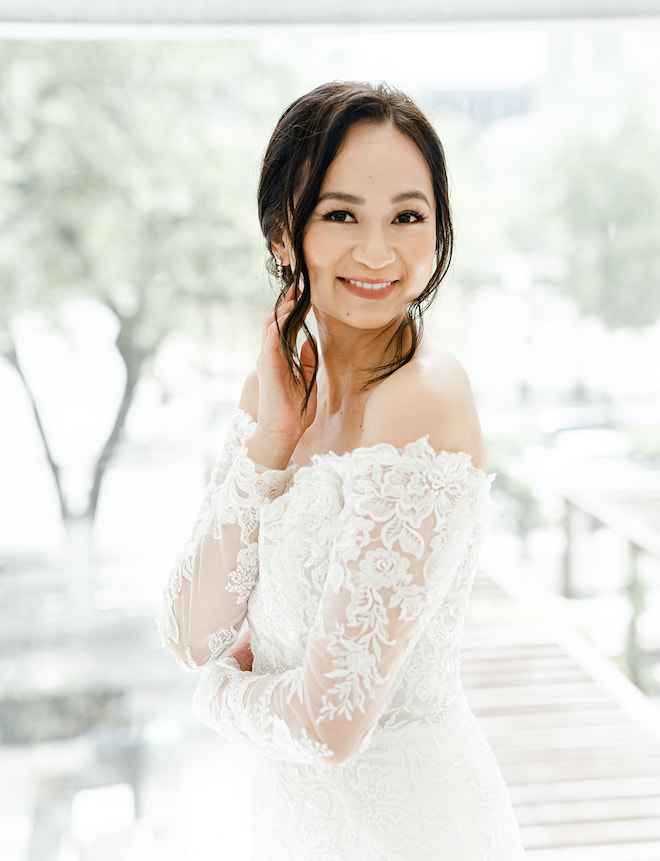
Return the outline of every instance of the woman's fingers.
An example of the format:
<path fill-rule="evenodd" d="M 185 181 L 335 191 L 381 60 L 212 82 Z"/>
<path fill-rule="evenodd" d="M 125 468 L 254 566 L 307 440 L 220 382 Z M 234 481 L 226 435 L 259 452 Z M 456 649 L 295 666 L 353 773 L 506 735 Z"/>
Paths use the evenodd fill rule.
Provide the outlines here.
<path fill-rule="evenodd" d="M 264 319 L 262 333 L 262 348 L 261 363 L 266 362 L 269 366 L 272 362 L 284 369 L 284 356 L 280 344 L 280 334 L 282 327 L 296 307 L 297 301 L 294 297 L 294 289 L 292 285 L 286 292 L 286 298 L 273 309 Z M 302 346 L 299 358 L 295 361 L 299 371 L 309 383 L 312 379 L 316 363 L 313 346 L 308 338 Z M 304 318 L 299 321 L 297 331 L 303 328 Z M 307 306 L 305 317 L 311 307 Z"/>
<path fill-rule="evenodd" d="M 313 339 L 308 337 L 303 344 L 300 350 L 300 363 L 305 372 L 306 376 L 310 378 L 316 366 L 316 362 L 315 355 Z"/>
<path fill-rule="evenodd" d="M 269 313 L 264 319 L 262 334 L 262 346 L 265 341 L 271 326 L 275 325 L 278 321 L 281 327 L 282 322 L 286 319 L 293 309 L 295 304 L 294 300 L 289 300 L 280 303 L 275 310 Z"/>
<path fill-rule="evenodd" d="M 295 299 L 288 299 L 290 300 L 285 300 L 278 304 L 275 308 L 266 318 L 268 320 L 269 318 L 271 322 L 277 318 L 281 318 L 283 314 L 287 314 L 291 312 L 295 306 Z"/>
<path fill-rule="evenodd" d="M 288 314 L 294 309 L 295 305 L 295 301 L 293 300 L 286 300 L 281 303 L 276 307 L 272 313 L 273 318 L 281 318 L 283 314 Z"/>

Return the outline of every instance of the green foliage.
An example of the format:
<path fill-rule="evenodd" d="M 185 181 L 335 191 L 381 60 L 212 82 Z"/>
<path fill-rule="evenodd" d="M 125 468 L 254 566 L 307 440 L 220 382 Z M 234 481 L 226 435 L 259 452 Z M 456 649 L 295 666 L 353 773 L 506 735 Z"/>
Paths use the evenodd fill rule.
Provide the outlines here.
<path fill-rule="evenodd" d="M 56 308 L 62 298 L 78 292 L 102 302 L 131 326 L 132 347 L 149 354 L 172 328 L 202 326 L 209 307 L 227 299 L 251 302 L 261 287 L 262 256 L 254 203 L 255 169 L 271 120 L 260 85 L 276 88 L 277 76 L 265 75 L 249 43 L 213 43 L 6 43 L 0 56 L 0 291 L 4 310 Z"/>
<path fill-rule="evenodd" d="M 516 238 L 531 254 L 545 255 L 550 264 L 545 271 L 548 280 L 574 300 L 584 314 L 598 317 L 610 328 L 653 325 L 660 315 L 660 179 L 657 164 L 659 126 L 652 88 L 638 78 L 626 79 L 620 74 L 601 78 L 557 102 L 545 118 L 545 130 L 549 139 L 546 156 L 538 160 L 532 187 L 535 215 L 526 210 L 517 225 Z"/>
<path fill-rule="evenodd" d="M 477 124 L 466 115 L 443 109 L 431 117 L 446 154 L 455 232 L 455 242 L 450 279 L 458 284 L 462 292 L 471 292 L 499 280 L 505 243 L 503 218 L 493 216 L 500 212 L 502 204 L 493 186 L 491 169 L 489 165 L 486 138 Z"/>
<path fill-rule="evenodd" d="M 621 428 L 622 432 L 626 434 L 633 440 L 634 448 L 634 457 L 651 465 L 657 466 L 660 465 L 660 423 L 645 424 L 626 425 Z"/>
<path fill-rule="evenodd" d="M 531 530 L 542 524 L 543 517 L 539 500 L 528 482 L 520 478 L 516 466 L 516 460 L 527 445 L 538 443 L 538 437 L 525 428 L 518 432 L 491 437 L 486 440 L 489 462 L 489 471 L 496 474 L 493 490 L 494 498 L 499 499 L 499 513 L 519 535 L 524 540 Z"/>
<path fill-rule="evenodd" d="M 96 463 L 85 516 L 93 520 L 104 473 L 118 441 L 146 363 L 170 334 L 183 331 L 218 343 L 262 294 L 264 250 L 258 229 L 255 200 L 258 161 L 281 104 L 284 77 L 277 69 L 265 68 L 254 45 L 246 42 L 50 42 L 5 42 L 0 57 L 0 352 L 15 368 L 26 389 L 58 492 L 64 521 L 72 516 L 37 403 L 23 370 L 12 324 L 17 315 L 29 310 L 48 316 L 55 327 L 66 299 L 80 295 L 107 306 L 118 321 L 116 345 L 125 366 L 124 390 L 113 425 Z"/>

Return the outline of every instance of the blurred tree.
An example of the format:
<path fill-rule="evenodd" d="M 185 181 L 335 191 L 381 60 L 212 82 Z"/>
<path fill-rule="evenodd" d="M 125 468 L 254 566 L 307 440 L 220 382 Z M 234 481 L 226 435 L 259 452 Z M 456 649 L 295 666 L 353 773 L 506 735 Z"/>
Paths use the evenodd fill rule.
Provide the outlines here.
<path fill-rule="evenodd" d="M 84 43 L 2 43 L 0 70 L 0 352 L 18 373 L 30 400 L 56 486 L 64 525 L 78 519 L 93 522 L 105 471 L 118 442 L 141 375 L 168 335 L 179 329 L 218 338 L 209 323 L 220 304 L 239 312 L 260 295 L 263 265 L 254 202 L 255 167 L 273 121 L 272 106 L 281 104 L 281 75 L 264 69 L 252 44 L 240 42 L 209 43 L 122 42 Z M 76 510 L 67 496 L 33 389 L 24 370 L 13 324 L 19 315 L 36 311 L 57 328 L 64 301 L 82 295 L 107 307 L 117 321 L 116 347 L 126 369 L 123 391 L 113 423 L 96 460 L 84 510 Z"/>
<path fill-rule="evenodd" d="M 540 278 L 570 296 L 584 315 L 598 318 L 609 328 L 653 326 L 660 315 L 660 176 L 656 166 L 659 133 L 657 91 L 639 76 L 624 77 L 618 69 L 616 75 L 608 72 L 555 102 L 544 118 L 543 154 L 534 163 L 535 176 L 526 189 L 527 205 L 520 208 L 513 232 L 519 244 L 537 258 L 546 255 Z"/>
<path fill-rule="evenodd" d="M 447 109 L 432 112 L 431 118 L 440 137 L 446 154 L 455 232 L 455 244 L 450 279 L 455 282 L 463 293 L 468 294 L 499 281 L 505 249 L 504 219 L 493 217 L 493 213 L 502 211 L 502 203 L 493 184 L 493 170 L 489 162 L 488 139 L 483 129 L 468 115 Z"/>

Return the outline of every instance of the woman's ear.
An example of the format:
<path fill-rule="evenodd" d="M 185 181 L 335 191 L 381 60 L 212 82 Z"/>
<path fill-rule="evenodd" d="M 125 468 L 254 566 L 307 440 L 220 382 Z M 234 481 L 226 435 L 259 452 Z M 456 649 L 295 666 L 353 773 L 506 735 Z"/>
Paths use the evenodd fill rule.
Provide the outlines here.
<path fill-rule="evenodd" d="M 292 265 L 293 256 L 289 240 L 283 233 L 271 240 L 271 250 L 274 256 L 279 258 L 283 266 L 287 266 Z"/>

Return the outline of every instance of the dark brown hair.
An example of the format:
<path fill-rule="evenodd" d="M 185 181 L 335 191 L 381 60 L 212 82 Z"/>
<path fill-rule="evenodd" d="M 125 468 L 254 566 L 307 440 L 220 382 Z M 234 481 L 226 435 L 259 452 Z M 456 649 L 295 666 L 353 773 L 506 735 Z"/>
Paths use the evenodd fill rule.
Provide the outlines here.
<path fill-rule="evenodd" d="M 389 375 L 412 359 L 418 344 L 423 313 L 433 300 L 448 269 L 453 249 L 453 235 L 444 150 L 432 125 L 408 95 L 384 84 L 374 85 L 350 82 L 332 82 L 318 87 L 295 101 L 285 110 L 277 124 L 265 153 L 258 191 L 258 206 L 261 228 L 271 254 L 273 241 L 288 235 L 294 253 L 295 267 L 287 266 L 283 269 L 284 285 L 276 301 L 276 308 L 281 303 L 288 288 L 294 283 L 302 286 L 293 311 L 279 329 L 282 349 L 293 376 L 305 391 L 303 412 L 307 405 L 313 381 L 307 382 L 299 370 L 296 342 L 300 330 L 310 337 L 305 321 L 311 298 L 309 276 L 303 252 L 303 241 L 306 228 L 316 206 L 325 175 L 352 126 L 359 122 L 391 123 L 415 143 L 428 164 L 435 198 L 436 216 L 436 267 L 424 290 L 412 303 L 390 342 L 395 346 L 394 359 L 372 369 L 371 385 Z M 269 269 L 274 273 L 274 260 L 271 256 Z M 318 354 L 311 338 L 318 370 Z M 406 347 L 406 332 L 410 336 Z"/>

